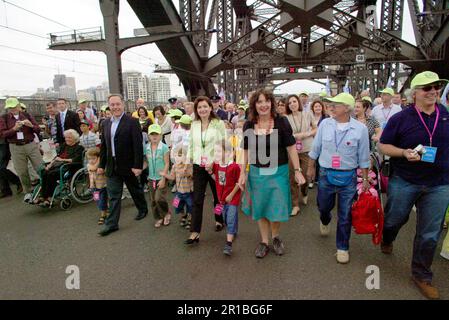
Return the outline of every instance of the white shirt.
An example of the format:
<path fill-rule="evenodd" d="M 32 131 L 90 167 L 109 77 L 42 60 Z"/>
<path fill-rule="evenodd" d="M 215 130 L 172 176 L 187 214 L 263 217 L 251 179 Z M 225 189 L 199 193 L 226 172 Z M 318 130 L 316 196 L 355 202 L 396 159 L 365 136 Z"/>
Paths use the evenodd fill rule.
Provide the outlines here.
<path fill-rule="evenodd" d="M 382 129 L 384 129 L 388 121 L 393 115 L 402 111 L 402 107 L 393 104 L 389 107 L 388 108 L 386 107 L 382 104 L 375 106 L 372 111 L 371 116 L 372 116 L 379 122 Z"/>

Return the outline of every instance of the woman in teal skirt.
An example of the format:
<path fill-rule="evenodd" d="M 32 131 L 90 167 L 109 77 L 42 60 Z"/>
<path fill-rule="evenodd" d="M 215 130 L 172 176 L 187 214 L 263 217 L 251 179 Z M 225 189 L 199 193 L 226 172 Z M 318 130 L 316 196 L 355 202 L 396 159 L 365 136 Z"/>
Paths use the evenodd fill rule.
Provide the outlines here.
<path fill-rule="evenodd" d="M 296 142 L 293 136 L 292 129 L 287 119 L 276 114 L 274 97 L 271 93 L 264 90 L 259 90 L 250 97 L 249 120 L 245 123 L 243 144 L 244 152 L 244 160 L 239 181 L 241 189 L 246 185 L 245 194 L 242 207 L 244 213 L 252 216 L 254 220 L 258 222 L 259 229 L 261 236 L 261 242 L 255 252 L 257 258 L 264 258 L 269 253 L 269 237 L 271 233 L 273 248 L 277 255 L 282 255 L 285 247 L 279 237 L 280 223 L 288 221 L 291 210 L 291 198 L 288 162 L 289 156 L 295 171 L 295 179 L 299 186 L 305 183 L 305 179 L 301 172 L 298 156 L 295 146 Z M 249 163 L 249 172 L 245 171 Z"/>

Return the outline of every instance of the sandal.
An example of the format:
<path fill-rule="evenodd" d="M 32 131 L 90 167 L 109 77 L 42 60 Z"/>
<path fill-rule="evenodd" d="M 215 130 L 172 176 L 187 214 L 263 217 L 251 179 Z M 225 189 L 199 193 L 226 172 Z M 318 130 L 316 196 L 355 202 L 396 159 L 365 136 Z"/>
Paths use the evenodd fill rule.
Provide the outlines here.
<path fill-rule="evenodd" d="M 163 223 L 164 226 L 168 226 L 170 223 L 171 218 L 171 214 L 167 214 L 164 218 Z"/>
<path fill-rule="evenodd" d="M 105 217 L 103 216 L 101 216 L 98 221 L 98 225 L 103 225 L 105 222 Z"/>
<path fill-rule="evenodd" d="M 154 226 L 156 227 L 154 228 L 160 228 L 161 227 L 163 223 L 163 219 L 159 220 L 156 222 Z"/>
<path fill-rule="evenodd" d="M 181 218 L 180 221 L 180 225 L 181 227 L 185 227 L 187 223 L 187 216 L 186 218 L 185 216 Z"/>
<path fill-rule="evenodd" d="M 218 232 L 219 232 L 223 230 L 224 226 L 223 224 L 216 224 L 215 227 L 215 231 Z"/>
<path fill-rule="evenodd" d="M 298 207 L 294 207 L 290 215 L 290 216 L 294 217 L 292 216 L 297 216 L 300 212 L 300 208 Z"/>
<path fill-rule="evenodd" d="M 42 204 L 40 203 L 44 202 L 44 198 L 40 197 L 36 199 L 32 202 L 32 204 L 37 205 Z"/>

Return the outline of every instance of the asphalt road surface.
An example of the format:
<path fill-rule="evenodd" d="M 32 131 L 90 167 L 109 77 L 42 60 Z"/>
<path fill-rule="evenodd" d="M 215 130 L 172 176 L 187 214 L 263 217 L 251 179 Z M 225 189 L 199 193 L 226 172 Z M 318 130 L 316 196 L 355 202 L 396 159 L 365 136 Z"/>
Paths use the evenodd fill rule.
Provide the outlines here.
<path fill-rule="evenodd" d="M 174 217 L 171 225 L 157 230 L 153 226 L 155 221 L 150 213 L 143 221 L 133 221 L 136 212 L 132 200 L 124 200 L 119 231 L 103 238 L 96 235 L 100 228 L 97 224 L 98 212 L 94 204 L 76 205 L 69 211 L 65 212 L 55 208 L 48 210 L 23 204 L 18 196 L 0 200 L 0 299 L 360 299 L 424 299 L 410 279 L 410 266 L 415 225 L 414 212 L 407 226 L 401 231 L 391 256 L 385 256 L 371 242 L 370 236 L 352 234 L 350 252 L 352 261 L 347 265 L 337 265 L 335 258 L 335 219 L 329 238 L 320 238 L 318 212 L 314 201 L 316 191 L 312 189 L 308 207 L 302 207 L 302 214 L 282 225 L 281 235 L 286 247 L 286 255 L 279 257 L 271 253 L 261 260 L 255 258 L 254 250 L 259 240 L 257 224 L 245 215 L 240 215 L 240 231 L 235 243 L 232 257 L 223 256 L 222 251 L 225 240 L 225 232 L 215 233 L 210 194 L 206 199 L 206 210 L 200 244 L 188 248 L 183 243 L 190 233 L 178 225 L 178 217 Z M 433 265 L 434 283 L 439 289 L 442 299 L 449 299 L 449 262 L 440 257 L 441 239 Z M 80 290 L 70 290 L 66 289 L 66 268 L 71 265 L 78 266 L 80 273 Z M 380 289 L 367 290 L 366 285 L 367 275 L 366 270 L 370 265 L 378 266 L 380 273 Z"/>

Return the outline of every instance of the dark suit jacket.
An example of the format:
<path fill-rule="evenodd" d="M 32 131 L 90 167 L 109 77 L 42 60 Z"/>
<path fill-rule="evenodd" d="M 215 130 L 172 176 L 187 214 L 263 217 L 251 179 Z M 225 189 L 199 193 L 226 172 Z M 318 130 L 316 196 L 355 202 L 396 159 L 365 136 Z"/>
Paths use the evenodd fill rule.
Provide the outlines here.
<path fill-rule="evenodd" d="M 80 120 L 78 115 L 77 113 L 67 109 L 67 113 L 65 119 L 64 126 L 64 130 L 74 129 L 76 131 L 80 134 L 81 134 L 80 124 Z M 57 143 L 61 144 L 65 142 L 64 135 L 62 131 L 61 120 L 61 115 L 59 112 L 56 116 L 57 130 Z"/>
<path fill-rule="evenodd" d="M 124 114 L 117 128 L 114 139 L 116 166 L 116 170 L 114 173 L 114 163 L 112 155 L 111 138 L 111 119 L 104 120 L 102 124 L 103 130 L 101 141 L 101 151 L 99 168 L 105 169 L 105 174 L 109 177 L 115 174 L 122 175 L 133 175 L 131 168 L 139 169 L 143 169 L 143 138 L 141 128 L 138 119 L 133 118 Z"/>

